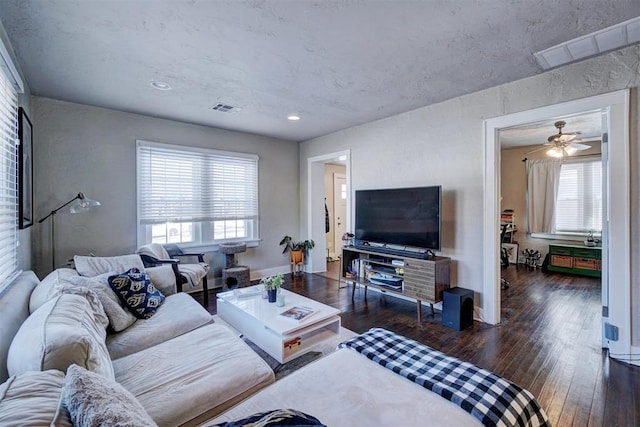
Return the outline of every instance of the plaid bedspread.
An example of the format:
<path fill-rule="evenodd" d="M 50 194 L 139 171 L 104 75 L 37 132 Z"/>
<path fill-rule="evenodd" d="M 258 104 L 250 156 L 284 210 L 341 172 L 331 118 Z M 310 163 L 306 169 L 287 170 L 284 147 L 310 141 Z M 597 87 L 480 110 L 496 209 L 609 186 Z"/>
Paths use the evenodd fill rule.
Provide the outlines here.
<path fill-rule="evenodd" d="M 367 332 L 339 344 L 339 348 L 349 348 L 361 353 L 371 360 L 414 382 L 456 404 L 479 420 L 486 426 L 551 426 L 544 411 L 530 392 L 493 373 L 445 354 L 415 341 L 381 328 L 372 328 Z"/>

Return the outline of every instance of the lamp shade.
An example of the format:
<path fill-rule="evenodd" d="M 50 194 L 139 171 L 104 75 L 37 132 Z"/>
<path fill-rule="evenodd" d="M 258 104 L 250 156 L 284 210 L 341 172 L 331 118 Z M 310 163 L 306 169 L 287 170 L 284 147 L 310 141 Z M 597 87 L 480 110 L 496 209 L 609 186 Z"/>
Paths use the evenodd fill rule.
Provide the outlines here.
<path fill-rule="evenodd" d="M 100 206 L 100 202 L 92 199 L 87 198 L 83 193 L 79 193 L 78 195 L 71 205 L 69 209 L 70 213 L 73 214 L 82 213 L 92 209 L 98 206 Z"/>

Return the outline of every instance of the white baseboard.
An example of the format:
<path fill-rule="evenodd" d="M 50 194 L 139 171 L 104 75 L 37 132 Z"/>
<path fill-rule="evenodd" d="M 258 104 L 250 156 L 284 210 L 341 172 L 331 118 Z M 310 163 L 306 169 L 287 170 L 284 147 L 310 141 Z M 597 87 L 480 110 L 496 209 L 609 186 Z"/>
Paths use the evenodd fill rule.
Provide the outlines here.
<path fill-rule="evenodd" d="M 640 347 L 634 346 L 631 347 L 631 353 L 635 356 L 631 358 L 633 359 L 629 361 L 629 363 L 636 366 L 640 366 Z"/>
<path fill-rule="evenodd" d="M 483 319 L 482 312 L 482 307 L 478 306 L 474 306 L 474 316 L 473 314 L 474 320 L 484 323 L 485 323 Z"/>
<path fill-rule="evenodd" d="M 630 355 L 625 355 L 625 357 L 615 357 L 611 356 L 613 359 L 636 366 L 640 366 L 640 347 L 636 346 L 631 346 L 630 351 Z"/>
<path fill-rule="evenodd" d="M 279 266 L 271 268 L 260 270 L 250 270 L 250 280 L 259 280 L 264 277 L 268 277 L 273 276 L 279 274 L 290 274 L 290 265 L 282 265 L 284 266 Z"/>

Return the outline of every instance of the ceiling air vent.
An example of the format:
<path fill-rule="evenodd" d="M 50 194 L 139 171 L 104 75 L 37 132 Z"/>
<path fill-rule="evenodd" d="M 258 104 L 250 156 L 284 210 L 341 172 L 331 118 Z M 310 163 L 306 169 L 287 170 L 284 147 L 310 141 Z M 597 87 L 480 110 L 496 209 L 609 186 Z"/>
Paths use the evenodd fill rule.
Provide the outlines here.
<path fill-rule="evenodd" d="M 223 103 L 217 103 L 211 107 L 212 110 L 221 112 L 226 113 L 232 113 L 236 112 L 240 110 L 240 108 L 236 107 Z"/>

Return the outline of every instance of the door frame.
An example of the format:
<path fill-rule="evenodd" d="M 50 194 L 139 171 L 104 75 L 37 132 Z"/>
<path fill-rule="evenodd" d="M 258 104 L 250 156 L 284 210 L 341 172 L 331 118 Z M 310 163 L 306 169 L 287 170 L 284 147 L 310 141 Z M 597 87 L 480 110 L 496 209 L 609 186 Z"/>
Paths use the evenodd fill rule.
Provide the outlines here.
<path fill-rule="evenodd" d="M 334 242 L 334 256 L 336 257 L 341 256 L 342 241 L 341 239 L 342 235 L 338 235 L 337 219 L 338 217 L 336 214 L 336 207 L 338 198 L 336 188 L 336 182 L 340 179 L 344 179 L 346 185 L 346 173 L 338 173 L 334 172 L 332 177 L 333 189 L 333 195 L 334 199 L 332 202 L 333 211 L 332 214 L 333 221 L 332 226 Z M 346 206 L 349 200 L 349 194 L 347 191 L 347 196 L 345 200 L 345 211 L 344 216 L 342 220 L 344 227 L 345 232 L 351 229 L 347 228 L 348 222 L 348 212 Z"/>
<path fill-rule="evenodd" d="M 309 256 L 306 259 L 305 272 L 311 273 L 318 272 L 323 272 L 327 270 L 326 249 L 324 207 L 324 197 L 325 193 L 324 182 L 324 165 L 340 157 L 344 157 L 347 189 L 347 218 L 346 229 L 350 231 L 351 223 L 351 150 L 343 150 L 307 158 L 307 233 L 309 239 L 313 239 L 316 244 L 315 248 L 309 252 Z"/>
<path fill-rule="evenodd" d="M 609 114 L 609 140 L 607 145 L 608 171 L 608 218 L 604 219 L 603 227 L 607 227 L 609 234 L 608 251 L 617 255 L 606 258 L 608 278 L 601 278 L 608 281 L 608 323 L 619 327 L 618 341 L 608 341 L 611 356 L 621 355 L 620 360 L 630 359 L 631 349 L 631 282 L 630 209 L 631 205 L 630 185 L 629 104 L 630 94 L 629 89 L 538 108 L 485 120 L 484 125 L 485 150 L 484 155 L 484 223 L 483 232 L 484 244 L 482 316 L 487 323 L 496 324 L 500 323 L 500 270 L 498 262 L 499 235 L 500 151 L 499 129 L 589 111 L 600 110 Z"/>

